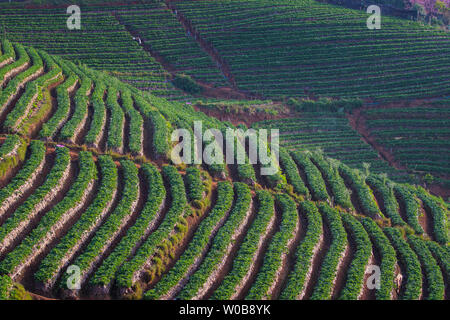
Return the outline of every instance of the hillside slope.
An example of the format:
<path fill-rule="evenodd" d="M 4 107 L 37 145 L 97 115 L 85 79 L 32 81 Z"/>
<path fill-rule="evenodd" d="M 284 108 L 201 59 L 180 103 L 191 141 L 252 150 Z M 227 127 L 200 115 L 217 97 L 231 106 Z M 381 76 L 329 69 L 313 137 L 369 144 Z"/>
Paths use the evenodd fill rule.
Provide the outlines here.
<path fill-rule="evenodd" d="M 28 290 L 57 298 L 125 298 L 168 299 L 173 298 L 332 299 L 443 299 L 448 296 L 448 211 L 442 199 L 433 196 L 420 186 L 397 184 L 384 177 L 358 171 L 318 153 L 280 151 L 281 172 L 270 176 L 259 176 L 260 165 L 243 164 L 188 166 L 170 164 L 169 155 L 173 146 L 169 138 L 175 127 L 193 131 L 194 120 L 202 120 L 204 128 L 216 128 L 222 131 L 233 125 L 210 117 L 187 106 L 144 93 L 110 76 L 35 49 L 2 40 L 0 63 L 2 133 L 8 138 L 1 141 L 0 152 L 3 169 L 11 173 L 3 180 L 0 192 L 0 298 L 10 298 L 14 291 L 13 282 L 21 282 Z M 373 292 L 364 285 L 367 264 L 376 264 L 382 267 L 381 291 Z M 69 286 L 74 265 L 81 271 L 81 290 Z M 393 280 L 400 273 L 404 279 L 399 288 L 395 289 Z"/>
<path fill-rule="evenodd" d="M 239 89 L 260 94 L 270 98 L 287 96 L 302 97 L 309 95 L 335 97 L 354 97 L 380 99 L 420 98 L 449 95 L 450 49 L 450 35 L 446 32 L 423 26 L 411 21 L 382 16 L 381 29 L 369 30 L 366 25 L 369 15 L 363 12 L 326 4 L 311 0 L 241 1 L 220 0 L 216 1 L 171 1 L 167 4 L 175 11 L 179 19 L 195 30 L 196 38 L 207 43 L 226 63 L 232 77 Z"/>

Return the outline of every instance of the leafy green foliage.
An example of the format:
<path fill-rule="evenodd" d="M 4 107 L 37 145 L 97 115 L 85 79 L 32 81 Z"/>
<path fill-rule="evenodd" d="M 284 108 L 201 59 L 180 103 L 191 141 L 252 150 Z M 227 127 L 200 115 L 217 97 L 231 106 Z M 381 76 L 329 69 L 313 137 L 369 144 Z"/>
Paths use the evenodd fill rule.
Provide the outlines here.
<path fill-rule="evenodd" d="M 248 231 L 233 261 L 233 266 L 230 272 L 226 275 L 221 284 L 214 293 L 210 299 L 225 300 L 230 299 L 236 292 L 236 288 L 251 269 L 252 264 L 254 263 L 255 255 L 259 247 L 261 239 L 265 236 L 269 222 L 274 216 L 274 202 L 273 198 L 269 192 L 264 190 L 257 191 L 258 203 L 258 212 L 256 217 Z"/>
<path fill-rule="evenodd" d="M 144 266 L 147 261 L 153 257 L 158 247 L 165 239 L 169 238 L 175 227 L 183 215 L 187 204 L 186 194 L 184 184 L 181 176 L 174 166 L 163 166 L 163 174 L 168 181 L 170 186 L 171 206 L 157 230 L 151 234 L 137 251 L 134 257 L 130 260 L 125 262 L 121 267 L 117 275 L 116 285 L 120 288 L 131 288 L 134 284 L 134 277 Z"/>
<path fill-rule="evenodd" d="M 233 202 L 233 189 L 230 183 L 226 182 L 220 182 L 217 187 L 218 193 L 216 204 L 209 214 L 200 224 L 192 240 L 187 248 L 171 270 L 151 289 L 145 293 L 145 299 L 155 299 L 159 298 L 165 294 L 179 282 L 185 275 L 187 271 L 198 258 L 201 257 L 202 252 L 206 249 L 210 241 L 213 230 L 217 227 L 218 223 L 225 218 L 231 207 Z"/>
<path fill-rule="evenodd" d="M 380 273 L 381 271 L 380 288 L 375 292 L 376 300 L 390 300 L 393 289 L 396 264 L 397 262 L 396 253 L 389 240 L 383 232 L 382 229 L 371 219 L 366 217 L 361 219 L 361 222 L 373 242 L 373 246 L 377 249 L 380 254 L 381 258 Z"/>
<path fill-rule="evenodd" d="M 282 211 L 282 218 L 280 227 L 273 237 L 265 254 L 263 264 L 260 269 L 257 276 L 250 289 L 245 299 L 250 300 L 260 300 L 264 298 L 270 299 L 269 290 L 276 278 L 277 273 L 282 263 L 282 255 L 286 253 L 288 241 L 293 238 L 295 233 L 295 229 L 299 219 L 296 204 L 290 197 L 284 194 L 277 194 L 276 199 Z"/>
<path fill-rule="evenodd" d="M 398 229 L 394 228 L 385 228 L 384 231 L 388 237 L 396 251 L 399 258 L 400 263 L 402 263 L 405 269 L 406 273 L 404 276 L 406 276 L 406 282 L 404 292 L 400 298 L 404 300 L 417 300 L 421 296 L 422 290 L 422 274 L 419 260 L 414 252 L 410 247 L 403 237 L 401 233 Z"/>
<path fill-rule="evenodd" d="M 91 230 L 95 225 L 105 209 L 112 200 L 112 198 L 117 188 L 118 180 L 118 175 L 116 166 L 113 160 L 108 156 L 100 156 L 98 159 L 100 165 L 101 179 L 100 185 L 97 193 L 93 201 L 77 222 L 71 228 L 60 241 L 42 261 L 37 272 L 35 273 L 34 277 L 36 281 L 44 283 L 50 283 L 54 282 L 60 271 L 64 266 L 61 262 L 66 258 L 72 256 L 74 248 L 81 243 L 83 236 Z"/>
<path fill-rule="evenodd" d="M 346 232 L 343 226 L 341 218 L 338 211 L 325 204 L 319 204 L 318 207 L 331 232 L 332 241 L 321 266 L 319 275 L 316 286 L 314 288 L 311 296 L 311 300 L 327 300 L 331 298 L 332 290 L 337 273 L 337 267 L 347 245 L 348 245 Z"/>
<path fill-rule="evenodd" d="M 349 268 L 347 272 L 346 282 L 340 294 L 339 299 L 344 300 L 355 300 L 358 298 L 364 284 L 364 279 L 366 266 L 372 253 L 371 249 L 372 245 L 367 233 L 359 221 L 351 215 L 347 213 L 342 213 L 342 220 L 350 235 L 353 238 L 356 245 L 356 250 Z"/>
<path fill-rule="evenodd" d="M 307 223 L 307 228 L 305 236 L 303 240 L 296 249 L 296 259 L 294 268 L 290 273 L 288 277 L 287 283 L 280 296 L 280 299 L 285 300 L 296 300 L 299 295 L 303 292 L 306 286 L 305 281 L 312 264 L 315 249 L 318 245 L 323 232 L 322 229 L 322 218 L 314 202 L 308 201 L 300 202 L 300 209 L 302 213 L 306 215 Z"/>

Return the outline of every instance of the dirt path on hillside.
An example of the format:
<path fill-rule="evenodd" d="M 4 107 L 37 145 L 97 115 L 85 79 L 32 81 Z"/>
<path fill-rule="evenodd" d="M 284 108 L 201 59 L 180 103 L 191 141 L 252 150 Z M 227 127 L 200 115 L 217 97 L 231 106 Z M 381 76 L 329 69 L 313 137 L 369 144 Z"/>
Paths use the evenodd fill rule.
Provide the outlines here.
<path fill-rule="evenodd" d="M 365 107 L 354 110 L 351 114 L 347 113 L 347 118 L 352 128 L 361 135 L 361 139 L 372 147 L 379 155 L 382 159 L 388 162 L 388 164 L 398 170 L 402 170 L 408 172 L 412 171 L 408 167 L 397 161 L 393 154 L 384 147 L 384 146 L 377 142 L 375 137 L 371 135 L 371 133 L 366 124 L 365 118 L 361 113 L 361 111 L 372 109 L 381 107 L 378 105 Z M 429 102 L 429 100 L 422 99 L 420 100 L 416 100 L 390 103 L 382 106 L 385 108 L 398 108 L 402 107 L 407 108 L 412 108 L 417 107 L 425 103 Z M 430 192 L 445 199 L 450 197 L 450 190 L 438 184 L 434 184 L 426 187 Z M 441 176 L 445 178 L 450 178 L 446 174 Z"/>
<path fill-rule="evenodd" d="M 201 96 L 220 99 L 246 99 L 263 98 L 261 97 L 238 90 L 235 84 L 228 67 L 223 60 L 212 47 L 213 46 L 209 45 L 194 31 L 189 22 L 180 15 L 176 15 L 183 28 L 195 35 L 194 38 L 200 46 L 211 58 L 220 71 L 225 75 L 227 79 L 232 85 L 231 87 L 215 87 L 214 85 L 193 79 L 202 89 Z M 152 56 L 172 77 L 179 71 L 174 66 L 167 62 L 165 58 L 158 52 L 153 49 L 143 41 L 139 45 Z M 138 32 L 132 30 L 120 20 L 119 14 L 115 13 L 110 14 L 115 18 L 118 23 L 122 25 L 129 34 L 136 38 L 144 39 Z M 170 5 L 167 9 L 173 11 Z"/>
<path fill-rule="evenodd" d="M 251 127 L 253 123 L 266 120 L 276 120 L 290 117 L 295 115 L 287 112 L 280 112 L 276 115 L 267 113 L 262 111 L 251 114 L 243 112 L 236 113 L 228 112 L 223 111 L 219 109 L 194 105 L 194 109 L 203 113 L 210 117 L 218 118 L 221 121 L 227 121 L 231 123 L 236 126 L 240 124 L 244 124 L 248 127 Z"/>
<path fill-rule="evenodd" d="M 347 114 L 347 117 L 352 128 L 356 131 L 361 135 L 363 141 L 370 145 L 372 148 L 376 150 L 383 160 L 388 161 L 389 165 L 399 170 L 407 170 L 407 168 L 395 160 L 394 156 L 378 143 L 377 143 L 375 138 L 371 135 L 365 123 L 365 119 L 361 115 L 361 109 L 355 109 L 352 114 Z"/>
<path fill-rule="evenodd" d="M 190 32 L 193 36 L 193 37 L 203 50 L 209 55 L 220 70 L 222 74 L 224 74 L 227 79 L 232 85 L 233 89 L 237 89 L 236 83 L 234 77 L 231 72 L 231 68 L 230 68 L 225 60 L 221 57 L 216 49 L 200 35 L 200 33 L 196 31 L 189 20 L 180 12 L 170 0 L 166 0 L 165 3 L 167 7 L 172 11 L 186 31 Z"/>

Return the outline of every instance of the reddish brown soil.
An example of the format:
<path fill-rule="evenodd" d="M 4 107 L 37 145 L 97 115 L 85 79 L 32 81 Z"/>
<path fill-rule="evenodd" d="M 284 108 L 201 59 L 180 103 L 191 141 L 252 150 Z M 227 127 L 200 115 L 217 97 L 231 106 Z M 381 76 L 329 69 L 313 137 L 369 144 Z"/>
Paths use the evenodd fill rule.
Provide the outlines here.
<path fill-rule="evenodd" d="M 364 214 L 362 208 L 360 204 L 360 200 L 356 191 L 352 186 L 351 182 L 346 179 L 341 175 L 342 180 L 343 178 L 344 183 L 347 188 L 351 193 L 350 195 L 350 199 L 354 208 L 356 212 L 363 214 Z"/>
<path fill-rule="evenodd" d="M 404 222 L 408 223 L 408 222 L 405 205 L 404 200 L 403 202 L 401 198 L 394 190 L 394 195 L 397 201 L 399 208 L 399 214 L 402 219 Z"/>
<path fill-rule="evenodd" d="M 376 289 L 369 289 L 367 285 L 367 281 L 368 279 L 371 275 L 370 273 L 366 273 L 364 277 L 363 286 L 363 291 L 360 300 L 376 300 Z M 369 257 L 368 265 L 369 264 L 371 264 L 379 266 L 381 265 L 381 258 L 378 251 L 374 245 L 372 245 L 373 260 L 371 261 Z"/>
<path fill-rule="evenodd" d="M 304 292 L 303 300 L 307 300 L 310 298 L 317 283 L 323 261 L 329 249 L 331 242 L 331 233 L 329 227 L 325 221 L 323 221 L 323 240 L 321 245 L 319 249 L 314 257 L 312 261 L 312 271 L 310 277 L 310 279 L 306 285 Z"/>
<path fill-rule="evenodd" d="M 108 135 L 109 133 L 110 122 L 111 116 L 111 112 L 109 108 L 106 108 L 106 112 L 105 116 L 106 116 L 105 124 L 102 136 L 100 139 L 98 146 L 98 149 L 104 151 L 102 152 L 106 152 Z"/>
<path fill-rule="evenodd" d="M 225 277 L 231 270 L 233 266 L 233 261 L 236 256 L 239 249 L 244 239 L 247 232 L 254 220 L 257 214 L 257 207 L 255 204 L 257 200 L 253 199 L 253 206 L 251 214 L 250 212 L 250 217 L 247 222 L 242 231 L 236 238 L 233 244 L 231 249 L 230 254 L 225 257 L 225 263 L 217 276 L 214 280 L 214 282 L 202 298 L 203 299 L 209 299 L 214 292 L 220 285 Z"/>
<path fill-rule="evenodd" d="M 101 225 L 106 222 L 113 211 L 114 211 L 122 197 L 123 191 L 123 184 L 119 183 L 118 183 L 116 195 L 110 208 L 106 215 L 105 215 L 99 228 L 101 227 Z M 69 266 L 81 253 L 85 251 L 86 248 L 91 241 L 95 234 L 98 229 L 98 228 L 92 231 L 84 242 L 73 255 L 72 259 L 68 262 Z M 118 182 L 123 181 L 123 174 L 122 169 L 121 171 L 119 166 L 118 175 Z M 101 181 L 101 173 L 100 168 L 98 168 L 99 176 L 99 181 Z M 59 278 L 58 278 L 56 283 L 60 282 L 60 278 L 63 274 L 62 272 Z"/>
<path fill-rule="evenodd" d="M 253 265 L 253 270 L 250 275 L 247 281 L 240 291 L 236 297 L 237 300 L 243 300 L 247 295 L 258 274 L 259 271 L 264 261 L 265 254 L 270 244 L 271 240 L 276 232 L 279 231 L 279 227 L 281 223 L 282 212 L 281 212 L 279 207 L 275 205 L 275 221 L 272 228 L 268 231 L 262 244 L 261 249 L 262 247 L 260 254 L 256 257 L 255 262 Z"/>
<path fill-rule="evenodd" d="M 279 278 L 276 280 L 276 284 L 272 296 L 272 300 L 278 299 L 287 282 L 289 274 L 292 272 L 296 263 L 296 250 L 302 239 L 303 240 L 306 233 L 306 218 L 298 209 L 299 217 L 299 227 L 298 231 L 295 235 L 288 254 L 287 257 L 286 262 L 283 266 L 281 270 Z"/>
<path fill-rule="evenodd" d="M 377 142 L 374 136 L 372 136 L 370 131 L 367 127 L 365 121 L 366 121 L 365 117 L 361 115 L 361 111 L 371 109 L 378 108 L 381 106 L 373 106 L 369 107 L 364 107 L 359 109 L 353 110 L 352 114 L 347 114 L 347 117 L 352 128 L 362 136 L 362 140 L 372 146 L 384 160 L 388 162 L 393 167 L 400 170 L 408 171 L 408 168 L 395 159 L 394 155 L 390 152 L 382 145 Z M 382 106 L 384 108 L 417 107 L 427 103 L 430 100 L 424 99 L 417 100 L 396 102 L 389 103 Z M 433 185 L 428 186 L 428 190 L 432 193 L 445 199 L 450 198 L 450 190 L 434 183 Z M 448 175 L 441 175 L 445 178 L 450 178 Z"/>
<path fill-rule="evenodd" d="M 92 121 L 93 117 L 93 107 L 90 102 L 93 89 L 92 89 L 90 93 L 87 97 L 88 104 L 87 106 L 87 110 L 88 114 L 86 120 L 87 121 L 84 121 L 83 125 L 80 131 L 76 137 L 75 138 L 75 143 L 79 145 L 81 145 L 84 143 L 84 139 L 87 134 L 90 127 L 90 122 Z"/>
<path fill-rule="evenodd" d="M 349 234 L 348 229 L 347 229 L 348 246 L 345 252 L 342 262 L 339 266 L 336 276 L 335 284 L 332 290 L 332 299 L 338 299 L 347 281 L 347 276 L 348 270 L 353 260 L 356 249 L 356 246 L 353 238 Z"/>
<path fill-rule="evenodd" d="M 281 119 L 285 118 L 290 115 L 286 113 L 281 113 L 277 115 L 273 115 L 263 112 L 258 112 L 254 114 L 242 113 L 235 113 L 225 112 L 218 109 L 214 109 L 206 107 L 193 106 L 196 111 L 200 111 L 211 117 L 217 118 L 222 121 L 228 121 L 232 123 L 232 124 L 236 126 L 240 124 L 244 124 L 248 127 L 251 127 L 253 123 L 265 120 L 270 120 Z"/>
<path fill-rule="evenodd" d="M 398 263 L 395 269 L 395 275 L 394 279 L 396 278 L 398 274 L 399 274 L 403 275 L 403 280 L 399 289 L 400 290 L 396 290 L 395 287 L 395 283 L 394 285 L 393 292 L 392 296 L 393 300 L 399 300 L 399 299 L 404 291 L 406 282 L 406 279 L 404 275 L 406 273 L 403 272 L 405 272 L 399 264 Z"/>
<path fill-rule="evenodd" d="M 112 242 L 106 249 L 102 255 L 102 259 L 96 265 L 92 272 L 86 280 L 86 283 L 88 283 L 90 279 L 95 273 L 97 269 L 101 266 L 103 262 L 113 251 L 119 243 L 122 238 L 126 235 L 130 227 L 133 226 L 140 215 L 147 199 L 148 195 L 148 186 L 141 170 L 139 173 L 139 189 L 138 202 L 134 211 L 129 213 L 131 216 L 130 220 L 126 223 Z M 94 299 L 86 290 L 84 298 L 89 299 Z M 88 290 L 91 288 L 83 288 Z M 102 297 L 103 299 L 106 297 Z"/>
<path fill-rule="evenodd" d="M 242 92 L 232 87 L 214 87 L 213 85 L 203 82 L 197 81 L 197 84 L 202 87 L 202 96 L 220 99 L 237 99 L 248 100 L 256 97 L 254 95 L 250 95 Z"/>
<path fill-rule="evenodd" d="M 58 300 L 56 299 L 46 297 L 33 293 L 30 292 L 30 297 L 31 295 L 32 300 L 49 300 L 47 301 L 54 300 Z"/>
<path fill-rule="evenodd" d="M 30 137 L 34 137 L 38 134 L 42 127 L 44 123 L 46 123 L 56 111 L 58 106 L 57 102 L 56 89 L 58 86 L 64 82 L 64 79 L 53 84 L 46 89 L 50 91 L 51 107 L 51 109 L 37 122 L 33 124 L 30 128 L 29 135 Z M 45 103 L 45 101 L 40 101 L 39 104 Z"/>
<path fill-rule="evenodd" d="M 450 198 L 450 189 L 445 188 L 442 186 L 435 184 L 431 184 L 433 185 L 427 185 L 427 187 L 428 191 L 435 195 L 440 196 L 444 199 L 446 199 Z"/>
<path fill-rule="evenodd" d="M 419 223 L 427 235 L 432 239 L 434 239 L 432 214 L 427 211 L 424 207 L 422 201 L 420 201 L 421 203 L 420 207 L 420 211 L 418 219 Z"/>
<path fill-rule="evenodd" d="M 0 225 L 2 225 L 6 220 L 8 218 L 16 211 L 19 206 L 23 204 L 30 195 L 34 193 L 37 188 L 43 184 L 45 180 L 53 165 L 54 159 L 54 154 L 47 154 L 44 167 L 41 174 L 39 174 L 35 180 L 35 182 L 31 184 L 31 188 L 23 194 L 23 196 L 6 210 L 5 214 L 0 218 Z"/>
<path fill-rule="evenodd" d="M 165 271 L 159 276 L 155 276 L 152 280 L 145 285 L 146 289 L 149 289 L 157 283 L 176 263 L 187 248 L 192 240 L 199 225 L 206 217 L 214 206 L 217 200 L 217 189 L 214 188 L 210 194 L 206 197 L 211 197 L 210 206 L 206 208 L 203 214 L 198 216 L 189 216 L 186 218 L 188 225 L 188 230 L 183 240 L 174 251 L 173 258 L 168 258 L 167 263 L 165 267 Z"/>
<path fill-rule="evenodd" d="M 403 170 L 407 170 L 407 168 L 396 161 L 393 155 L 390 153 L 382 146 L 376 142 L 374 137 L 370 133 L 365 124 L 364 118 L 361 115 L 361 109 L 355 109 L 352 114 L 347 114 L 349 122 L 353 129 L 357 131 L 362 137 L 363 141 L 367 143 L 373 147 L 380 155 L 383 159 L 387 161 L 390 165 L 397 169 Z"/>

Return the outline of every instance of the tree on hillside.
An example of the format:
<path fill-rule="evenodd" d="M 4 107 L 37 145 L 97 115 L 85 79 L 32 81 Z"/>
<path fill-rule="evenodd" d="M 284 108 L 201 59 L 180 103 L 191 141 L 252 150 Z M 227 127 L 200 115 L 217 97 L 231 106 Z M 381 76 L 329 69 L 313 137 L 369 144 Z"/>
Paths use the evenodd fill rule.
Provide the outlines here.
<path fill-rule="evenodd" d="M 437 2 L 436 0 L 436 8 L 438 12 L 438 15 L 441 19 L 444 24 L 448 26 L 450 23 L 450 1 L 446 3 L 443 1 L 438 0 Z"/>
<path fill-rule="evenodd" d="M 417 14 L 416 20 L 419 21 L 423 18 L 420 17 L 425 17 L 426 15 L 426 11 L 423 5 L 419 4 L 420 3 L 415 3 L 412 8 L 414 10 L 418 13 Z"/>

